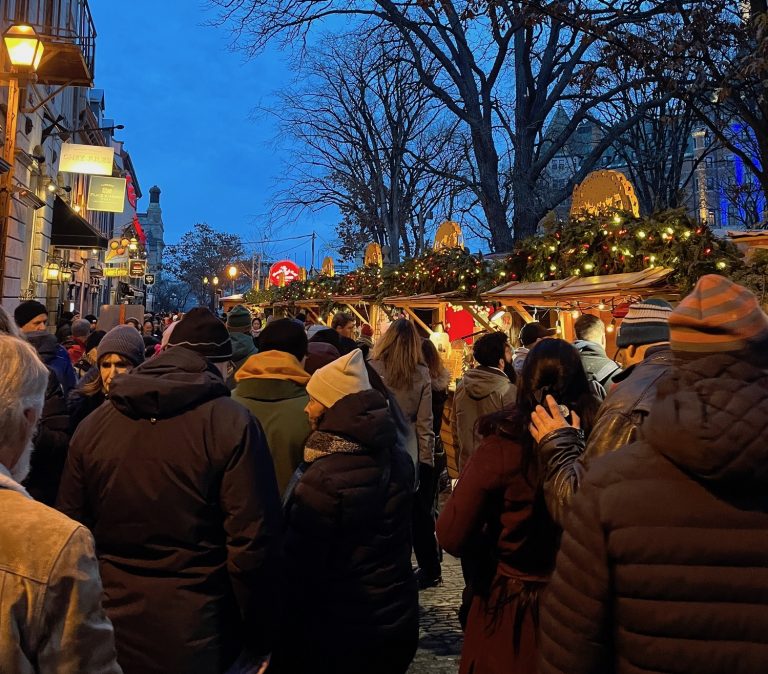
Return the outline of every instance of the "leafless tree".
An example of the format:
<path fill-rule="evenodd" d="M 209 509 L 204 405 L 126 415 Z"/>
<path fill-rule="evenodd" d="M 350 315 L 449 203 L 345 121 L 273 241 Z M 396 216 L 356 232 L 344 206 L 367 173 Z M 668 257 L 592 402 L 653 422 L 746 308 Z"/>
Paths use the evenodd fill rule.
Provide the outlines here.
<path fill-rule="evenodd" d="M 348 36 L 329 36 L 303 63 L 300 74 L 303 85 L 283 90 L 278 115 L 282 123 L 281 134 L 298 143 L 285 177 L 285 187 L 276 195 L 275 210 L 281 214 L 336 205 L 344 217 L 339 226 L 340 251 L 345 258 L 353 257 L 371 240 L 389 247 L 392 261 L 398 261 L 400 249 L 406 256 L 418 253 L 423 246 L 426 217 L 455 186 L 459 172 L 449 152 L 452 131 L 440 120 L 442 113 L 431 95 L 422 87 L 408 60 L 402 58 L 402 45 L 384 30 L 371 33 L 374 39 L 356 40 Z"/>
<path fill-rule="evenodd" d="M 255 53 L 274 38 L 288 42 L 305 38 L 312 25 L 332 15 L 378 20 L 399 34 L 423 87 L 457 120 L 466 126 L 476 178 L 476 197 L 484 216 L 494 250 L 510 249 L 513 239 L 508 216 L 513 213 L 515 239 L 532 234 L 541 215 L 568 196 L 573 182 L 583 179 L 605 150 L 637 120 L 630 119 L 610 130 L 582 161 L 573 181 L 541 202 L 535 190 L 550 161 L 569 140 L 578 125 L 595 115 L 599 107 L 633 84 L 626 81 L 611 87 L 604 86 L 606 64 L 600 59 L 603 36 L 647 20 L 658 10 L 642 0 L 581 0 L 543 4 L 558 11 L 545 11 L 528 0 L 497 0 L 492 3 L 445 0 L 435 4 L 430 0 L 376 0 L 370 3 L 348 0 L 209 0 L 221 8 L 221 21 L 234 27 L 236 42 L 249 53 Z M 544 129 L 557 103 L 567 104 L 570 121 L 557 137 L 543 144 Z M 585 30 L 564 17 L 574 11 L 600 30 Z M 644 108 L 651 109 L 657 102 L 645 101 Z"/>

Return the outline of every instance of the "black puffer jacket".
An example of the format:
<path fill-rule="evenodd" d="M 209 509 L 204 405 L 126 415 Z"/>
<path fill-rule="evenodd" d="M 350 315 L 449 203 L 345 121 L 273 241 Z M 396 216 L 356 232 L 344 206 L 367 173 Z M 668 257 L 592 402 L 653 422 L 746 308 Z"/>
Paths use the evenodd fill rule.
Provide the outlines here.
<path fill-rule="evenodd" d="M 727 353 L 703 357 L 674 367 L 658 388 L 658 398 L 643 428 L 644 439 L 603 457 L 592 463 L 579 493 L 573 498 L 571 516 L 567 519 L 556 570 L 545 599 L 541 620 L 541 673 L 630 673 L 763 674 L 768 671 L 768 403 L 768 373 Z"/>
<path fill-rule="evenodd" d="M 104 605 L 115 629 L 118 660 L 126 674 L 179 672 L 207 674 L 226 670 L 244 646 L 256 653 L 270 652 L 278 613 L 276 604 L 277 560 L 281 522 L 279 497 L 271 458 L 262 431 L 245 408 L 230 399 L 225 382 L 201 355 L 177 346 L 112 381 L 109 401 L 90 414 L 75 432 L 59 495 L 59 509 L 90 527 L 95 538 L 105 593 Z"/>
<path fill-rule="evenodd" d="M 318 431 L 309 436 L 306 447 L 328 447 L 331 452 L 306 465 L 306 470 L 287 503 L 283 566 L 286 574 L 286 606 L 288 610 L 284 647 L 274 660 L 276 672 L 319 673 L 404 672 L 415 652 L 418 636 L 418 596 L 410 561 L 411 553 L 410 517 L 413 471 L 410 459 L 402 451 L 393 451 L 397 433 L 384 398 L 378 391 L 371 390 L 345 397 L 326 412 Z M 356 453 L 337 453 L 332 450 L 338 442 L 357 447 Z"/>
<path fill-rule="evenodd" d="M 38 429 L 34 441 L 34 451 L 31 457 L 31 470 L 24 484 L 32 497 L 49 506 L 54 506 L 67 455 L 70 437 L 69 429 L 70 423 L 63 391 L 55 372 L 49 368 L 49 378 L 45 396 L 45 400 Z"/>

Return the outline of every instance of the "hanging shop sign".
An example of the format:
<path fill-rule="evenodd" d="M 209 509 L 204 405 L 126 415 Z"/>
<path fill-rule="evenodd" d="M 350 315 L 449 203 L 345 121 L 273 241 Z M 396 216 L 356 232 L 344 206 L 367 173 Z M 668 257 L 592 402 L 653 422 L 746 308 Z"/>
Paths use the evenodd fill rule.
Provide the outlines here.
<path fill-rule="evenodd" d="M 153 274 L 145 274 L 144 279 L 144 284 L 147 285 L 153 285 L 155 282 L 155 275 Z"/>
<path fill-rule="evenodd" d="M 109 241 L 107 251 L 105 257 L 105 262 L 108 264 L 127 264 L 129 259 L 129 249 L 130 241 L 127 237 L 113 238 Z"/>
<path fill-rule="evenodd" d="M 133 278 L 141 278 L 145 276 L 146 272 L 146 261 L 142 260 L 130 260 L 129 267 L 129 276 Z"/>
<path fill-rule="evenodd" d="M 127 266 L 109 266 L 104 268 L 104 273 L 105 277 L 123 277 L 129 275 L 129 270 Z"/>
<path fill-rule="evenodd" d="M 280 287 L 288 284 L 296 280 L 300 277 L 300 271 L 298 266 L 293 262 L 289 260 L 283 260 L 275 263 L 270 267 L 269 274 L 269 278 L 271 285 Z"/>
<path fill-rule="evenodd" d="M 59 168 L 59 172 L 65 172 L 108 176 L 112 175 L 114 159 L 114 148 L 66 143 L 62 147 Z"/>
<path fill-rule="evenodd" d="M 126 178 L 117 178 L 98 176 L 93 176 L 90 180 L 87 206 L 88 210 L 118 213 L 124 212 L 126 183 Z"/>

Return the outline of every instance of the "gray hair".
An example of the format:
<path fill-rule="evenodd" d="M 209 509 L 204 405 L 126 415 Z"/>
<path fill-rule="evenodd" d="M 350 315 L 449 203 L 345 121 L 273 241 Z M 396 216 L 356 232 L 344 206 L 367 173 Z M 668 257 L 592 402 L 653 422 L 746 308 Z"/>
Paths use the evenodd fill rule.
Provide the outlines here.
<path fill-rule="evenodd" d="M 17 337 L 21 337 L 21 333 L 12 316 L 0 305 L 0 334 L 5 334 Z"/>
<path fill-rule="evenodd" d="M 24 411 L 34 408 L 39 415 L 42 409 L 50 373 L 32 346 L 22 339 L 6 334 L 0 334 L 0 440 L 4 444 L 13 444 L 22 440 L 25 428 Z"/>

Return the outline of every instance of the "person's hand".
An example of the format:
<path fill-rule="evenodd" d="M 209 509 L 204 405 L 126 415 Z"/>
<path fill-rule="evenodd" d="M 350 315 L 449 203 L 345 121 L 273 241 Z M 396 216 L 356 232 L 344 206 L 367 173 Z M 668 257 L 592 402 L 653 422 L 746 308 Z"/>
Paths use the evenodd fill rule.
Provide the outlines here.
<path fill-rule="evenodd" d="M 571 426 L 575 428 L 580 428 L 580 420 L 575 411 L 570 410 L 571 423 L 570 425 L 563 415 L 557 402 L 551 395 L 547 395 L 545 400 L 548 410 L 541 405 L 537 405 L 531 415 L 531 422 L 529 429 L 536 443 L 537 443 L 546 435 L 552 431 Z"/>

